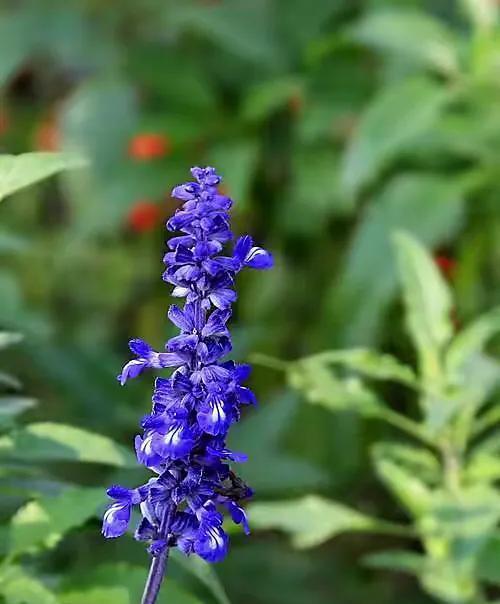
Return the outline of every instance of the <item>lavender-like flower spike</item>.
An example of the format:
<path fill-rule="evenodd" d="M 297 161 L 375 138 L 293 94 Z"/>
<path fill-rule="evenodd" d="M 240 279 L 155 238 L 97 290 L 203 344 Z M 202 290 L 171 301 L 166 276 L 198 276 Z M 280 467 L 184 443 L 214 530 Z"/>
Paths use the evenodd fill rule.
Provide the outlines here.
<path fill-rule="evenodd" d="M 137 460 L 155 473 L 148 483 L 135 489 L 113 486 L 107 492 L 115 501 L 104 514 L 103 533 L 105 537 L 118 537 L 127 530 L 133 505 L 139 506 L 143 517 L 134 535 L 139 540 L 146 541 L 154 558 L 143 602 L 154 603 L 164 571 L 169 547 L 177 547 L 187 555 L 194 553 L 211 563 L 223 560 L 228 548 L 228 538 L 222 527 L 222 510 L 227 510 L 235 523 L 241 524 L 248 534 L 248 522 L 239 501 L 253 493 L 230 469 L 229 462 L 245 461 L 245 455 L 228 450 L 225 441 L 230 426 L 239 419 L 241 406 L 256 402 L 253 393 L 243 385 L 249 373 L 249 366 L 221 360 L 232 350 L 231 338 L 227 325 L 236 296 L 234 289 L 234 276 L 243 268 L 270 269 L 273 263 L 272 256 L 262 248 L 254 246 L 251 236 L 240 237 L 235 243 L 231 255 L 224 255 L 224 246 L 233 239 L 229 214 L 232 201 L 217 190 L 221 179 L 212 167 L 191 169 L 195 181 L 175 187 L 172 196 L 185 202 L 167 222 L 167 230 L 183 232 L 167 241 L 169 250 L 165 255 L 163 279 L 174 286 L 172 296 L 186 299 L 183 307 L 171 305 L 168 316 L 181 332 L 166 343 L 164 352 L 158 352 L 142 340 L 131 340 L 130 347 L 136 358 L 127 363 L 118 377 L 121 385 L 148 369 L 175 368 L 170 377 L 157 377 L 152 398 L 152 412 L 142 420 L 143 435 L 136 437 Z"/>

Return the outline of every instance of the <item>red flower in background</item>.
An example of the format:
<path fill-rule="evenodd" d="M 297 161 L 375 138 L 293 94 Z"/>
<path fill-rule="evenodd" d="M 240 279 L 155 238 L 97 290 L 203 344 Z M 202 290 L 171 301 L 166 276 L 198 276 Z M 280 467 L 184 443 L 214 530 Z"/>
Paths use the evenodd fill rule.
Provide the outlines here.
<path fill-rule="evenodd" d="M 447 278 L 451 278 L 455 272 L 456 266 L 456 260 L 453 258 L 443 254 L 437 254 L 433 257 L 436 264 L 440 269 L 443 275 Z"/>
<path fill-rule="evenodd" d="M 128 149 L 128 153 L 131 158 L 142 161 L 145 161 L 162 157 L 170 153 L 171 148 L 171 144 L 168 138 L 163 135 L 155 133 L 142 133 L 134 136 L 130 141 Z"/>
<path fill-rule="evenodd" d="M 58 151 L 60 147 L 60 135 L 57 123 L 54 117 L 47 117 L 39 123 L 34 136 L 34 146 L 37 151 Z"/>
<path fill-rule="evenodd" d="M 0 136 L 1 136 L 6 133 L 9 127 L 9 120 L 8 115 L 5 109 L 0 109 Z"/>
<path fill-rule="evenodd" d="M 304 105 L 304 99 L 302 95 L 298 92 L 296 92 L 290 97 L 288 101 L 288 105 L 289 109 L 293 115 L 297 115 L 301 113 Z"/>
<path fill-rule="evenodd" d="M 127 224 L 134 232 L 139 233 L 149 232 L 155 228 L 162 218 L 162 214 L 161 209 L 158 204 L 148 201 L 138 201 L 131 209 L 127 218 Z"/>

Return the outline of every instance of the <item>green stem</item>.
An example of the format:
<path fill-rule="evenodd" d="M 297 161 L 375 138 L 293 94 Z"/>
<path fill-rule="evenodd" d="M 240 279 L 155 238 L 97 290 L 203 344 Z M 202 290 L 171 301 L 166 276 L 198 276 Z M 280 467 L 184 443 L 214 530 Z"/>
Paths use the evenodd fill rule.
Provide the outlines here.
<path fill-rule="evenodd" d="M 433 448 L 436 448 L 436 444 L 432 439 L 425 431 L 420 424 L 390 409 L 384 409 L 378 416 L 379 418 L 384 420 L 395 427 L 409 434 Z"/>
<path fill-rule="evenodd" d="M 419 536 L 418 532 L 411 526 L 400 525 L 389 521 L 374 519 L 372 528 L 370 527 L 371 532 L 379 534 L 399 537 L 414 538 L 418 538 Z"/>

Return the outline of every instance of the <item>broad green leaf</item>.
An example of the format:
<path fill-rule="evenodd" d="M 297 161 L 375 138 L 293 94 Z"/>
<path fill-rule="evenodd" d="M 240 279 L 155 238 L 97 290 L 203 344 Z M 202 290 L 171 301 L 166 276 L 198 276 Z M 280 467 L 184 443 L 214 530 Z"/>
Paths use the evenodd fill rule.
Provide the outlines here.
<path fill-rule="evenodd" d="M 228 195 L 237 201 L 237 207 L 243 209 L 248 205 L 251 185 L 258 157 L 258 150 L 256 142 L 252 140 L 231 140 L 212 149 L 210 156 L 212 164 L 218 167 L 218 169 L 222 174 L 227 175 L 223 182 L 225 187 L 227 187 Z"/>
<path fill-rule="evenodd" d="M 429 561 L 425 566 L 420 576 L 420 582 L 423 590 L 439 601 L 443 601 L 449 604 L 454 604 L 457 602 L 464 602 L 473 601 L 477 591 L 477 580 L 475 575 L 475 571 L 471 568 L 464 568 L 445 557 L 440 558 L 442 559 Z M 445 542 L 442 547 L 447 547 Z"/>
<path fill-rule="evenodd" d="M 248 455 L 249 460 L 238 469 L 238 473 L 260 493 L 279 493 L 287 489 L 302 490 L 317 488 L 325 482 L 324 473 L 309 461 L 287 451 L 282 442 L 297 412 L 299 405 L 298 397 L 289 392 L 263 404 L 258 413 L 248 415 L 245 420 L 234 426 L 229 437 L 229 446 L 232 450 L 243 451 Z M 257 433 L 259 438 L 254 438 Z"/>
<path fill-rule="evenodd" d="M 9 388 L 16 390 L 19 390 L 22 386 L 21 382 L 15 377 L 0 370 L 0 385 Z"/>
<path fill-rule="evenodd" d="M 242 114 L 244 118 L 257 121 L 268 117 L 277 110 L 283 107 L 294 95 L 301 94 L 303 86 L 301 80 L 295 77 L 287 77 L 285 78 L 280 78 L 260 83 L 251 88 L 244 100 L 242 110 Z"/>
<path fill-rule="evenodd" d="M 495 0 L 461 0 L 462 3 L 473 24 L 480 29 L 491 29 L 498 21 L 498 6 Z"/>
<path fill-rule="evenodd" d="M 408 470 L 403 464 L 394 462 L 392 454 L 388 454 L 387 450 L 383 448 L 375 448 L 373 451 L 374 462 L 376 471 L 380 479 L 398 500 L 403 507 L 407 509 L 412 516 L 418 517 L 428 510 L 431 504 L 432 498 L 431 491 L 418 475 Z"/>
<path fill-rule="evenodd" d="M 500 517 L 500 495 L 493 489 L 485 486 L 462 489 L 460 493 L 453 495 L 444 491 L 434 495 L 427 517 L 422 522 L 423 529 L 446 538 L 452 545 L 449 551 L 449 557 L 460 563 L 473 564 L 475 557 L 492 533 Z"/>
<path fill-rule="evenodd" d="M 422 587 L 434 596 L 449 602 L 466 601 L 472 597 L 476 590 L 477 575 L 476 570 L 478 556 L 492 535 L 500 515 L 500 496 L 493 489 L 482 487 L 462 488 L 455 495 L 449 491 L 441 491 L 435 493 L 428 511 L 418 523 L 424 536 L 425 546 L 429 559 L 421 576 Z"/>
<path fill-rule="evenodd" d="M 290 365 L 288 371 L 288 378 L 292 387 L 302 393 L 309 402 L 320 405 L 335 411 L 347 410 L 354 411 L 369 416 L 378 416 L 382 405 L 376 396 L 362 384 L 358 378 L 354 377 L 343 379 L 338 378 L 326 363 L 312 357 L 297 362 Z"/>
<path fill-rule="evenodd" d="M 305 236 L 312 236 L 317 233 L 325 231 L 325 222 L 332 216 L 349 214 L 353 209 L 353 203 L 339 192 L 339 180 L 338 151 L 330 145 L 299 147 L 292 156 L 291 181 L 285 207 L 282 213 L 281 218 L 284 228 L 294 234 Z"/>
<path fill-rule="evenodd" d="M 416 239 L 405 233 L 399 232 L 394 237 L 397 255 L 400 281 L 402 285 L 406 309 L 406 320 L 408 328 L 418 351 L 424 378 L 431 381 L 440 379 L 439 359 L 453 332 L 453 328 L 450 316 L 452 306 L 451 295 L 449 290 L 437 267 L 425 249 Z"/>
<path fill-rule="evenodd" d="M 348 32 L 355 40 L 373 48 L 394 53 L 398 58 L 402 57 L 431 67 L 446 74 L 453 73 L 458 69 L 458 45 L 453 32 L 442 23 L 428 14 L 422 12 L 395 9 L 368 13 Z"/>
<path fill-rule="evenodd" d="M 367 184 L 371 182 L 396 154 L 410 144 L 413 138 L 432 128 L 448 99 L 448 94 L 442 86 L 425 79 L 411 79 L 388 86 L 376 96 L 363 114 L 345 153 L 342 170 L 342 181 L 345 194 L 353 197 Z"/>
<path fill-rule="evenodd" d="M 500 566 L 497 561 L 500 559 L 500 534 L 496 533 L 490 537 L 490 538 L 480 554 L 477 566 L 477 573 L 480 579 L 492 584 L 500 585 Z"/>
<path fill-rule="evenodd" d="M 129 564 L 125 562 L 119 562 L 100 565 L 86 572 L 78 571 L 72 576 L 66 576 L 63 580 L 63 587 L 64 593 L 61 597 L 62 604 L 79 604 L 84 602 L 81 598 L 85 592 L 90 596 L 85 602 L 95 604 L 92 596 L 93 590 L 99 590 L 97 594 L 110 590 L 120 590 L 120 598 L 127 597 L 124 601 L 133 604 L 139 603 L 143 591 L 148 571 L 147 567 L 142 567 Z M 162 586 L 158 599 L 156 604 L 202 604 L 198 597 L 189 593 L 169 576 Z M 115 604 L 113 599 L 108 604 Z M 73 600 L 65 598 L 75 598 Z"/>
<path fill-rule="evenodd" d="M 6 230 L 0 229 L 0 254 L 14 254 L 26 252 L 30 247 L 30 242 L 27 236 L 22 236 L 16 233 Z"/>
<path fill-rule="evenodd" d="M 39 152 L 40 153 L 27 153 L 16 156 L 12 155 L 0 155 L 0 201 L 19 190 L 64 170 L 69 170 L 82 167 L 86 165 L 86 161 L 79 156 L 61 153 L 57 153 Z"/>
<path fill-rule="evenodd" d="M 339 365 L 360 373 L 366 377 L 381 380 L 396 381 L 414 387 L 418 386 L 417 378 L 412 368 L 402 363 L 396 358 L 391 355 L 380 353 L 374 350 L 361 348 L 356 348 L 345 350 L 337 350 L 322 352 L 307 359 L 312 362 L 315 360 L 321 363 Z"/>
<path fill-rule="evenodd" d="M 454 235 L 461 226 L 464 212 L 464 192 L 468 184 L 463 179 L 452 179 L 444 175 L 424 173 L 406 173 L 395 177 L 369 202 L 356 230 L 348 251 L 345 265 L 327 293 L 320 334 L 327 334 L 329 347 L 334 336 L 338 346 L 364 345 L 375 341 L 383 316 L 397 290 L 396 262 L 391 245 L 391 236 L 394 230 L 404 229 L 411 232 L 429 246 L 438 246 Z"/>
<path fill-rule="evenodd" d="M 8 81 L 24 63 L 31 53 L 33 49 L 33 42 L 37 27 L 29 10 L 17 10 L 9 14 L 7 19 L 4 13 L 0 22 L 0 51 L 2 58 L 0 65 L 0 86 L 3 88 L 8 82 Z"/>
<path fill-rule="evenodd" d="M 0 332 L 0 349 L 2 349 L 19 342 L 23 339 L 22 335 L 18 333 L 6 332 Z"/>
<path fill-rule="evenodd" d="M 214 567 L 197 556 L 190 556 L 188 557 L 181 553 L 178 549 L 174 549 L 170 555 L 176 562 L 205 586 L 215 598 L 218 603 L 223 604 L 231 604 L 222 584 L 218 577 Z"/>
<path fill-rule="evenodd" d="M 331 18 L 337 13 L 341 12 L 344 4 L 344 0 L 316 0 L 314 6 L 314 10 L 311 10 L 311 3 L 307 0 L 294 0 L 292 3 L 287 0 L 276 0 L 275 4 L 276 8 L 276 14 L 279 15 L 277 25 L 287 41 L 293 40 L 296 45 L 300 47 L 309 41 L 313 42 Z"/>
<path fill-rule="evenodd" d="M 310 495 L 301 499 L 278 502 L 256 503 L 249 506 L 250 521 L 252 526 L 259 529 L 279 529 L 289 534 L 295 547 L 300 548 L 306 548 L 316 546 L 344 532 L 367 531 L 373 530 L 377 526 L 377 521 L 346 506 L 314 495 Z"/>
<path fill-rule="evenodd" d="M 111 587 L 105 588 L 98 587 L 83 591 L 71 591 L 59 595 L 59 604 L 134 604 L 130 597 L 127 589 L 122 587 Z"/>
<path fill-rule="evenodd" d="M 446 359 L 446 367 L 450 377 L 456 381 L 463 375 L 464 366 L 471 362 L 472 358 L 476 355 L 481 352 L 488 340 L 500 331 L 500 308 L 496 308 L 485 314 L 461 331 L 451 343 L 447 352 Z"/>
<path fill-rule="evenodd" d="M 493 483 L 500 479 L 500 459 L 498 455 L 487 451 L 478 451 L 472 455 L 465 469 L 464 474 L 471 483 L 484 482 L 489 483 Z"/>
<path fill-rule="evenodd" d="M 135 456 L 127 449 L 116 443 L 107 437 L 78 428 L 63 424 L 45 422 L 30 424 L 8 435 L 0 437 L 0 455 L 5 455 L 18 459 L 36 462 L 51 461 L 75 461 L 106 464 L 121 467 L 136 467 Z"/>
<path fill-rule="evenodd" d="M 403 572 L 415 575 L 419 575 L 422 571 L 425 565 L 426 561 L 425 557 L 420 554 L 405 550 L 386 550 L 388 551 L 377 552 L 366 555 L 362 560 L 363 564 L 371 568 Z"/>
<path fill-rule="evenodd" d="M 436 456 L 427 449 L 393 442 L 379 442 L 374 445 L 373 450 L 374 457 L 378 460 L 387 460 L 403 468 L 408 473 L 419 477 L 427 484 L 437 484 L 441 479 L 441 466 Z"/>
<path fill-rule="evenodd" d="M 37 401 L 34 399 L 18 396 L 6 396 L 4 397 L 0 397 L 0 423 L 6 419 L 14 417 L 36 406 Z M 2 381 L 2 376 L 0 373 L 0 384 Z"/>
<path fill-rule="evenodd" d="M 92 170 L 99 174 L 108 173 L 109 180 L 115 178 L 115 172 L 111 173 L 112 168 L 123 161 L 123 150 L 127 145 L 136 123 L 134 91 L 128 83 L 117 79 L 86 79 L 66 101 L 60 118 L 65 147 L 92 159 Z"/>
<path fill-rule="evenodd" d="M 387 407 L 383 403 L 372 391 L 365 387 L 361 380 L 357 376 L 339 378 L 328 365 L 329 355 L 336 355 L 335 350 L 331 353 L 325 353 L 287 364 L 288 379 L 291 386 L 303 394 L 308 402 L 322 406 L 334 412 L 343 411 L 354 412 L 367 417 L 376 418 L 387 422 L 421 440 L 428 441 L 428 436 L 419 424 Z M 391 370 L 395 366 L 391 364 Z"/>
<path fill-rule="evenodd" d="M 51 324 L 46 313 L 29 309 L 24 298 L 19 277 L 6 270 L 0 270 L 0 289 L 2 296 L 0 308 L 0 321 L 3 326 L 8 326 L 9 330 L 22 331 L 23 334 L 31 339 L 42 339 L 47 337 L 51 331 Z M 15 336 L 17 341 L 20 336 Z M 7 340 L 11 340 L 10 335 Z"/>
<path fill-rule="evenodd" d="M 0 594 L 3 595 L 6 604 L 60 604 L 56 597 L 42 582 L 26 573 L 21 567 L 13 566 L 3 570 L 0 579 Z"/>
<path fill-rule="evenodd" d="M 83 524 L 88 520 L 96 515 L 106 501 L 105 491 L 101 488 L 71 487 L 54 497 L 48 497 L 29 502 L 19 509 L 11 519 L 9 534 L 9 552 L 14 555 L 26 552 L 33 552 L 39 549 L 54 547 L 68 531 Z"/>
<path fill-rule="evenodd" d="M 245 0 L 236 0 L 222 3 L 216 6 L 208 6 L 204 7 L 197 5 L 176 10 L 176 18 L 184 20 L 184 25 L 195 30 L 225 50 L 229 56 L 235 55 L 246 60 L 268 66 L 274 64 L 281 64 L 283 52 L 275 36 L 271 9 L 271 5 L 264 0 L 253 0 L 250 4 Z"/>

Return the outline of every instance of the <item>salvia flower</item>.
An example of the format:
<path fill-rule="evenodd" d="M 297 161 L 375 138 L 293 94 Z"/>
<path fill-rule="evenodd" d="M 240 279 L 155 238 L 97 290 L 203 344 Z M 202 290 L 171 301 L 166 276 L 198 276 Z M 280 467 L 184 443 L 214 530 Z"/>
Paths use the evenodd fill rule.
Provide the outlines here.
<path fill-rule="evenodd" d="M 141 511 L 142 519 L 135 533 L 136 539 L 147 542 L 153 558 L 162 556 L 172 547 L 177 547 L 186 554 L 196 554 L 208 562 L 217 562 L 223 559 L 228 550 L 228 538 L 222 526 L 224 511 L 248 533 L 248 522 L 240 501 L 253 493 L 231 470 L 230 463 L 245 461 L 245 455 L 229 450 L 226 445 L 227 430 L 239 419 L 242 406 L 256 403 L 254 395 L 244 384 L 251 367 L 225 359 L 232 347 L 228 323 L 236 296 L 234 285 L 236 274 L 245 267 L 270 269 L 274 261 L 268 252 L 254 244 L 250 236 L 238 237 L 230 252 L 226 249 L 233 239 L 230 224 L 231 199 L 219 193 L 218 186 L 221 180 L 213 168 L 192 168 L 193 181 L 174 188 L 172 196 L 184 202 L 167 223 L 167 230 L 181 233 L 169 239 L 163 279 L 173 286 L 172 295 L 185 303 L 169 306 L 168 317 L 180 333 L 169 340 L 162 351 L 156 351 L 146 342 L 135 338 L 129 344 L 134 357 L 124 367 L 118 378 L 122 385 L 146 371 L 172 368 L 170 377 L 155 377 L 151 413 L 141 420 L 142 434 L 135 437 L 137 460 L 155 474 L 147 483 L 135 489 L 113 486 L 107 492 L 114 501 L 104 514 L 103 533 L 105 537 L 117 537 L 126 532 L 134 505 Z"/>

